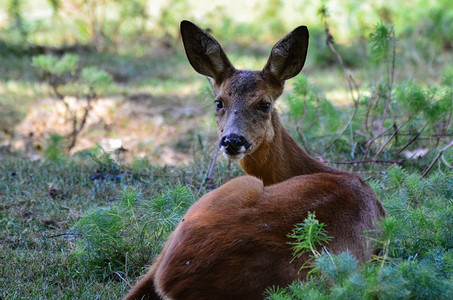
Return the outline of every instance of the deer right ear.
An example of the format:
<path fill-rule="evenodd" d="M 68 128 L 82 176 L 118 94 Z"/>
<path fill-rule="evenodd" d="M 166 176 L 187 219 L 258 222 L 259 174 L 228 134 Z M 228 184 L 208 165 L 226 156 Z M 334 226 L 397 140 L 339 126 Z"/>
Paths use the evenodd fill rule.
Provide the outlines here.
<path fill-rule="evenodd" d="M 274 78 L 283 83 L 284 81 L 297 75 L 302 69 L 304 65 L 307 53 L 309 36 L 308 30 L 306 26 L 299 26 L 280 40 L 272 49 L 268 61 L 263 70 L 264 73 L 271 74 Z"/>
<path fill-rule="evenodd" d="M 188 59 L 193 68 L 199 73 L 213 79 L 218 83 L 222 81 L 223 79 L 229 72 L 234 70 L 233 66 L 222 49 L 220 45 L 213 37 L 191 22 L 186 20 L 181 22 L 180 28 L 185 51 Z"/>

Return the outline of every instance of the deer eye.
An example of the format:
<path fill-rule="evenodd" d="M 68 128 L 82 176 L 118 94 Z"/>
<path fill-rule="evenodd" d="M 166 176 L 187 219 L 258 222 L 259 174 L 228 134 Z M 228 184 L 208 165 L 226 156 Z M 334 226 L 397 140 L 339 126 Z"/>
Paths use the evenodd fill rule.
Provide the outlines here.
<path fill-rule="evenodd" d="M 215 100 L 214 102 L 216 105 L 216 110 L 219 110 L 224 108 L 224 104 L 223 101 L 219 100 Z"/>
<path fill-rule="evenodd" d="M 271 105 L 271 103 L 267 102 L 261 102 L 260 104 L 259 102 L 258 109 L 264 112 L 269 112 Z"/>

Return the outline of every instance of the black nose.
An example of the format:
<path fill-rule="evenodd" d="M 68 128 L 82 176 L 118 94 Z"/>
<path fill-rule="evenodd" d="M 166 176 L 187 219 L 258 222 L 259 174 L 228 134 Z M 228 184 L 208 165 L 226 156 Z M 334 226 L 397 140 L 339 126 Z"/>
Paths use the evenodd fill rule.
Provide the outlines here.
<path fill-rule="evenodd" d="M 227 154 L 232 155 L 236 155 L 240 153 L 240 150 L 247 150 L 251 145 L 247 140 L 245 137 L 234 134 L 230 134 L 232 135 L 224 136 L 220 141 L 220 146 L 223 147 Z M 240 148 L 244 147 L 244 149 Z"/>

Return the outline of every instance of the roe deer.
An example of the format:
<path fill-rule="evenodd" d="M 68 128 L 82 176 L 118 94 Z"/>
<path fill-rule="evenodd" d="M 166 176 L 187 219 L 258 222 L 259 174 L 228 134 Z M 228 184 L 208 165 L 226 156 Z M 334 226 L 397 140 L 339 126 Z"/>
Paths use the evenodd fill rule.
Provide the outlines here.
<path fill-rule="evenodd" d="M 298 270 L 309 258 L 308 254 L 292 261 L 292 249 L 287 236 L 297 223 L 303 222 L 309 212 L 315 212 L 318 220 L 325 224 L 329 236 L 334 237 L 327 246 L 334 254 L 348 250 L 361 261 L 369 259 L 374 250 L 371 242 L 364 237 L 364 231 L 375 230 L 374 221 L 386 216 L 385 210 L 373 190 L 357 176 L 325 165 L 306 154 L 289 135 L 280 122 L 274 103 L 282 92 L 284 81 L 298 74 L 303 66 L 308 48 L 308 29 L 304 26 L 300 26 L 280 40 L 273 48 L 267 63 L 262 71 L 236 70 L 232 65 L 215 39 L 189 21 L 182 21 L 181 26 L 182 38 L 189 61 L 196 71 L 211 78 L 216 96 L 216 117 L 220 138 L 219 146 L 227 157 L 238 159 L 246 172 L 259 178 L 245 176 L 234 179 L 206 195 L 193 204 L 169 238 L 162 252 L 146 274 L 125 298 L 130 299 L 262 299 L 266 288 L 273 285 L 284 286 L 297 279 L 306 279 L 307 269 Z"/>

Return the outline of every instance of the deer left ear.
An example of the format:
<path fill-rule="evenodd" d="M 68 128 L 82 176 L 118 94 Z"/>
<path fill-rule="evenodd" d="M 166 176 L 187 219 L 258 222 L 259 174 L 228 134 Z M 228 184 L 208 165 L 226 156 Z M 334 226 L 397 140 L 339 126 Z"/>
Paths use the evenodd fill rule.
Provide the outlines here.
<path fill-rule="evenodd" d="M 309 33 L 306 26 L 299 26 L 280 40 L 272 49 L 270 56 L 262 72 L 269 74 L 282 83 L 286 80 L 296 76 L 303 68 L 306 58 L 309 40 Z"/>
<path fill-rule="evenodd" d="M 189 21 L 185 20 L 181 22 L 180 28 L 183 42 L 187 57 L 193 68 L 199 73 L 215 80 L 215 82 L 219 84 L 230 72 L 234 71 L 234 67 L 230 62 L 220 45 L 212 36 L 191 22 Z"/>

